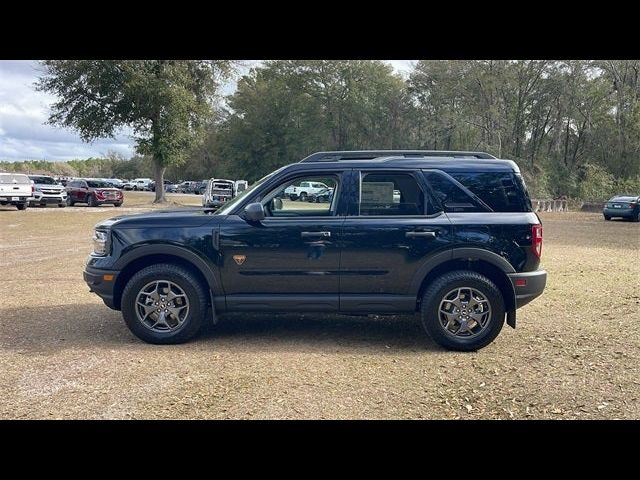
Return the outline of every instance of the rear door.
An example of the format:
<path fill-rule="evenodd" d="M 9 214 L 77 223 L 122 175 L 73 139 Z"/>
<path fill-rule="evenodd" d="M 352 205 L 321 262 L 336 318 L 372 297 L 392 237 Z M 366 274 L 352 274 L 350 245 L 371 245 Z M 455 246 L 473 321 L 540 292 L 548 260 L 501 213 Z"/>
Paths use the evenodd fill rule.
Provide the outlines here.
<path fill-rule="evenodd" d="M 444 253 L 451 248 L 452 228 L 451 223 L 444 212 L 434 212 L 424 179 L 417 171 L 401 170 L 364 170 L 354 170 L 353 187 L 357 194 L 344 223 L 342 234 L 341 290 L 340 307 L 342 311 L 404 311 L 414 309 L 416 298 L 413 284 L 420 268 L 433 255 Z"/>

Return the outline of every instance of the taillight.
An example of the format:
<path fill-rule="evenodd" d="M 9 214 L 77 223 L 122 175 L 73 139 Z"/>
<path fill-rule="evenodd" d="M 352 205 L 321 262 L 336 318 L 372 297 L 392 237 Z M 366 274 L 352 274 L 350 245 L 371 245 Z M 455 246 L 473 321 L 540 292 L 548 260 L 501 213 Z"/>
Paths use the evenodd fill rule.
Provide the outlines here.
<path fill-rule="evenodd" d="M 634 208 L 636 205 L 636 203 L 634 202 L 630 203 L 629 206 L 630 208 Z"/>
<path fill-rule="evenodd" d="M 532 225 L 532 249 L 537 258 L 541 258 L 543 235 L 542 228 L 542 224 Z"/>
<path fill-rule="evenodd" d="M 31 189 L 32 195 L 35 191 L 35 187 L 33 183 L 31 186 Z"/>

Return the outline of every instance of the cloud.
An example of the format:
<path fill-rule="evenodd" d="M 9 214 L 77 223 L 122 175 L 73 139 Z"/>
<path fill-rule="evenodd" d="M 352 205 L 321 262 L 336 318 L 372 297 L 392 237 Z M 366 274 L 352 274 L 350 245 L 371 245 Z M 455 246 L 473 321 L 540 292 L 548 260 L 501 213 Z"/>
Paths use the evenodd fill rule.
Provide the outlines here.
<path fill-rule="evenodd" d="M 37 61 L 28 61 L 0 60 L 0 161 L 7 160 L 11 161 L 33 159 L 59 161 L 73 159 L 104 156 L 108 151 L 115 151 L 127 157 L 134 155 L 134 143 L 129 129 L 124 129 L 116 135 L 116 139 L 103 139 L 90 143 L 84 143 L 76 132 L 70 129 L 58 128 L 45 123 L 49 115 L 50 105 L 57 100 L 54 96 L 35 90 L 35 84 L 39 76 L 43 73 L 42 67 Z M 251 68 L 259 65 L 262 61 L 246 60 L 232 80 L 221 87 L 222 95 L 229 95 L 235 91 L 237 80 Z M 386 60 L 398 73 L 407 74 L 413 67 L 413 60 Z"/>
<path fill-rule="evenodd" d="M 38 62 L 28 61 L 0 61 L 0 160 L 22 160 L 31 159 L 60 161 L 72 159 L 102 156 L 112 150 L 129 158 L 134 152 L 134 141 L 130 138 L 128 129 L 119 132 L 115 139 L 101 139 L 91 143 L 84 143 L 76 132 L 70 129 L 60 128 L 45 124 L 49 114 L 50 105 L 55 101 L 55 97 L 45 93 L 36 91 L 34 85 L 42 71 Z"/>

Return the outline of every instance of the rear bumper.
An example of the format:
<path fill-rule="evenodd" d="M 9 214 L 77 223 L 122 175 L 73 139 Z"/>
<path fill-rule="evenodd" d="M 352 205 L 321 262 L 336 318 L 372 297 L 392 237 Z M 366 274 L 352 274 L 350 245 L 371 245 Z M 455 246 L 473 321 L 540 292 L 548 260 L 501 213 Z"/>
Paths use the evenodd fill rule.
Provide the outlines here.
<path fill-rule="evenodd" d="M 543 270 L 538 270 L 538 271 L 507 274 L 513 286 L 515 292 L 516 308 L 520 308 L 533 300 L 542 294 L 546 285 L 547 272 Z"/>
<path fill-rule="evenodd" d="M 611 217 L 633 217 L 637 214 L 635 208 L 603 208 L 603 215 Z"/>
<path fill-rule="evenodd" d="M 118 271 L 112 271 L 95 269 L 87 266 L 83 272 L 83 278 L 89 287 L 90 291 L 98 295 L 109 308 L 117 310 L 114 300 L 114 289 L 118 273 Z M 111 280 L 106 280 L 104 275 L 111 276 Z"/>

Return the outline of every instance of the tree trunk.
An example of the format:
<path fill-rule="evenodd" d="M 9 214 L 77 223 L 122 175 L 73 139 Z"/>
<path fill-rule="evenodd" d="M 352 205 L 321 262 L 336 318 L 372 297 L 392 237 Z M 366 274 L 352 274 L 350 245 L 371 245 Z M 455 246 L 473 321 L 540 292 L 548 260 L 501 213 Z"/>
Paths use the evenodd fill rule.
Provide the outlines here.
<path fill-rule="evenodd" d="M 165 203 L 166 201 L 164 185 L 164 175 L 166 168 L 160 164 L 160 160 L 154 156 L 154 178 L 156 187 L 155 190 L 155 199 L 153 203 Z"/>

